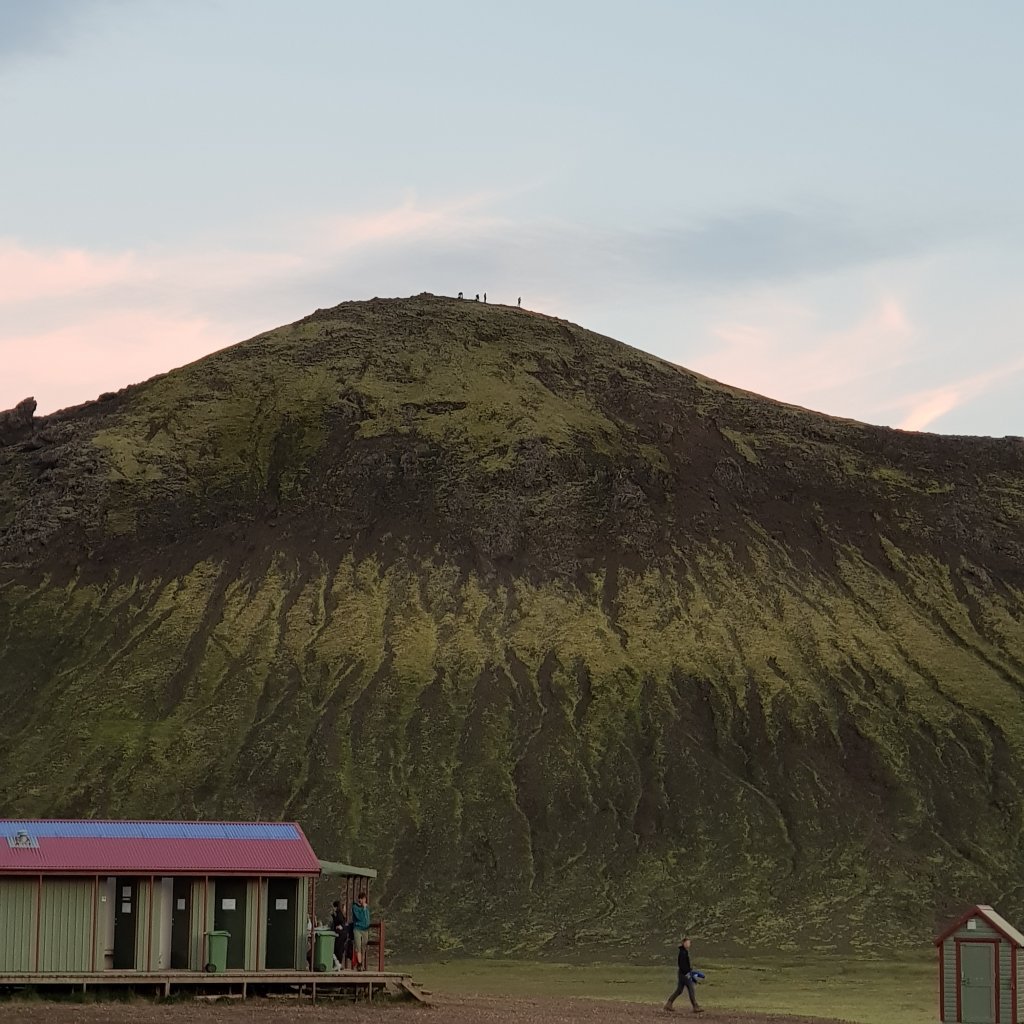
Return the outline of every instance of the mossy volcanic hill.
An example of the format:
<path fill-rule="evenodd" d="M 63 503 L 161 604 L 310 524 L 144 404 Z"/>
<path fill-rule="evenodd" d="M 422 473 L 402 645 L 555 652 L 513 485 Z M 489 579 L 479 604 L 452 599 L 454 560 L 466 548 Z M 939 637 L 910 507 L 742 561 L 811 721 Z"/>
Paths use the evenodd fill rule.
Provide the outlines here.
<path fill-rule="evenodd" d="M 960 900 L 995 900 L 1010 917 L 1024 917 L 1024 448 L 1021 441 L 909 434 L 826 417 L 729 388 L 562 321 L 502 307 L 425 296 L 342 304 L 91 404 L 37 420 L 10 418 L 0 451 L 0 788 L 3 814 L 297 818 L 323 853 L 378 865 L 387 881 L 379 896 L 405 945 L 513 949 L 671 940 L 683 926 L 720 942 L 821 946 L 918 940 Z"/>

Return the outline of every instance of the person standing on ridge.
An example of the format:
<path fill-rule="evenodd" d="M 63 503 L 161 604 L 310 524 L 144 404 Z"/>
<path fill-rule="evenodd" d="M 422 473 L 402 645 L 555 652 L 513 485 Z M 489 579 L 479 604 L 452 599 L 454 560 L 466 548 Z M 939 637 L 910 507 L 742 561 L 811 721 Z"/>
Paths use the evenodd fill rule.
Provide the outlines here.
<path fill-rule="evenodd" d="M 367 893 L 364 891 L 359 893 L 357 901 L 353 903 L 351 916 L 353 929 L 353 969 L 366 971 L 365 959 L 368 946 L 369 931 L 371 920 Z"/>
<path fill-rule="evenodd" d="M 517 307 L 521 309 L 521 304 L 522 300 L 520 296 L 517 300 Z"/>
<path fill-rule="evenodd" d="M 483 302 L 486 303 L 487 301 L 487 296 L 486 292 L 484 293 L 483 294 Z"/>
<path fill-rule="evenodd" d="M 696 985 L 692 975 L 693 971 L 690 959 L 689 951 L 692 943 L 690 937 L 683 937 L 678 950 L 677 968 L 678 972 L 677 987 L 663 1007 L 667 1011 L 674 1011 L 674 1001 L 681 995 L 683 991 L 687 991 L 693 1011 L 698 1014 L 703 1013 L 702 1008 L 698 1005 L 696 995 Z"/>

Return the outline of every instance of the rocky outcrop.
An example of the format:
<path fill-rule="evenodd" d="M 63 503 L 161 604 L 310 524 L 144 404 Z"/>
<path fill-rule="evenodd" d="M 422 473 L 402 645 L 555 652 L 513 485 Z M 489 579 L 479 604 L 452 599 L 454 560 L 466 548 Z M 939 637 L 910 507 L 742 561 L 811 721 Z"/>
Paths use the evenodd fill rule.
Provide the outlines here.
<path fill-rule="evenodd" d="M 35 412 L 37 405 L 35 398 L 29 397 L 18 403 L 12 410 L 0 411 L 0 446 L 12 444 L 29 438 L 32 434 Z"/>

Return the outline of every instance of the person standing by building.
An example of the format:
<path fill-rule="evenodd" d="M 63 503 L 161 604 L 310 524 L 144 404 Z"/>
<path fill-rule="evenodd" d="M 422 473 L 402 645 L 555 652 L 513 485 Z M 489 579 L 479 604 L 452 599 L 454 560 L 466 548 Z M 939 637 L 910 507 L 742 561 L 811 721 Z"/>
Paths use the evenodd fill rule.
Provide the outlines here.
<path fill-rule="evenodd" d="M 334 900 L 332 906 L 332 911 L 330 921 L 330 927 L 335 932 L 334 949 L 334 970 L 342 970 L 345 962 L 349 928 L 345 913 L 339 900 Z"/>
<path fill-rule="evenodd" d="M 665 1011 L 674 1011 L 674 1003 L 684 990 L 687 991 L 694 1013 L 703 1013 L 702 1008 L 698 1005 L 696 995 L 696 984 L 692 975 L 693 969 L 691 964 L 689 951 L 692 945 L 690 937 L 683 937 L 678 950 L 677 967 L 678 972 L 677 987 L 664 1005 Z"/>
<path fill-rule="evenodd" d="M 357 900 L 353 903 L 351 916 L 353 931 L 353 967 L 357 970 L 366 971 L 365 961 L 368 942 L 371 919 L 367 893 L 364 891 L 359 893 Z"/>

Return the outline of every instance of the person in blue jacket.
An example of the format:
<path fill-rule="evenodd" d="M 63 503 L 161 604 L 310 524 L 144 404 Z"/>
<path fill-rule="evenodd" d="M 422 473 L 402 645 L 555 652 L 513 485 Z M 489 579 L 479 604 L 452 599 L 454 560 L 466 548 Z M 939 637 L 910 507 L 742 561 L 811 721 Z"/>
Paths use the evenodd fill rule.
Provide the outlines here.
<path fill-rule="evenodd" d="M 352 904 L 351 920 L 353 932 L 353 967 L 357 970 L 366 971 L 366 957 L 371 919 L 367 893 L 364 891 L 359 893 L 357 901 Z"/>
<path fill-rule="evenodd" d="M 698 1014 L 704 1012 L 698 1004 L 696 996 L 696 983 L 694 977 L 694 971 L 691 964 L 689 951 L 692 943 L 690 937 L 683 937 L 678 950 L 677 966 L 678 974 L 677 987 L 665 1004 L 664 1009 L 669 1012 L 674 1011 L 674 1003 L 684 990 L 687 991 L 693 1011 Z"/>

